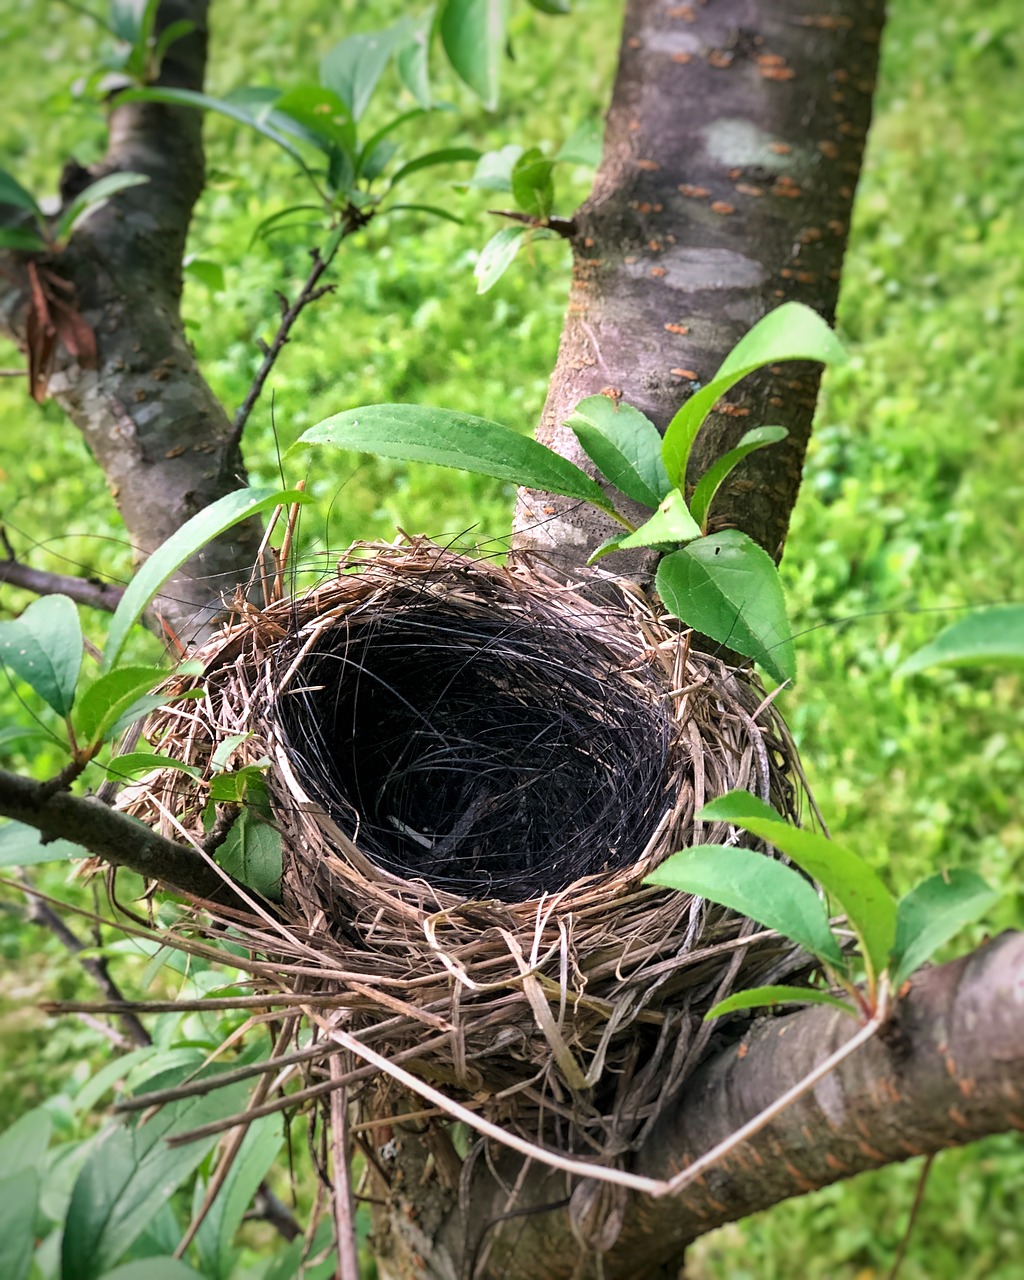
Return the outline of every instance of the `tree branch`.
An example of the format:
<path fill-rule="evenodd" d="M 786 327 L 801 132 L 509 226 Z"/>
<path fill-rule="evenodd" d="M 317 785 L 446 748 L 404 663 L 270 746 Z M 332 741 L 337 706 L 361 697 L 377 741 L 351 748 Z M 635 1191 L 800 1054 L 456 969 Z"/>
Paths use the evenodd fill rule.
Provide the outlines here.
<path fill-rule="evenodd" d="M 717 0 L 714 5 L 666 5 L 659 0 L 630 0 L 600 167 L 592 196 L 575 216 L 573 281 L 557 364 L 537 437 L 582 466 L 590 467 L 565 421 L 580 399 L 607 389 L 643 410 L 661 430 L 700 383 L 706 383 L 735 341 L 768 311 L 788 300 L 801 300 L 831 320 L 872 101 L 883 12 L 882 0 L 824 0 L 810 13 L 802 0 Z M 727 411 L 712 414 L 698 440 L 691 463 L 690 484 L 753 425 L 781 424 L 790 437 L 749 457 L 722 487 L 713 509 L 714 527 L 739 526 L 777 558 L 781 553 L 810 432 L 820 372 L 817 366 L 786 364 L 777 373 L 749 379 L 729 393 Z M 539 551 L 569 572 L 618 527 L 596 511 L 571 500 L 523 491 L 516 512 L 516 546 Z M 653 568 L 654 553 L 619 553 L 607 565 L 615 572 L 643 577 Z M 640 519 L 639 505 L 622 503 L 626 515 Z"/>
<path fill-rule="evenodd" d="M 896 1009 L 890 1026 L 762 1131 L 678 1197 L 659 1200 L 630 1195 L 613 1207 L 623 1229 L 600 1263 L 604 1280 L 639 1280 L 662 1275 L 668 1263 L 677 1264 L 687 1244 L 717 1226 L 873 1168 L 1024 1126 L 1024 933 L 1007 933 L 964 958 L 917 974 Z M 676 1111 L 667 1113 L 630 1168 L 656 1178 L 669 1178 L 744 1124 L 848 1039 L 854 1029 L 847 1015 L 820 1005 L 788 1016 L 758 1019 L 742 1039 L 709 1060 L 687 1083 Z M 559 1176 L 529 1178 L 509 1217 L 507 1188 L 515 1183 L 518 1162 L 503 1155 L 494 1165 L 502 1186 L 481 1160 L 466 1200 L 472 1211 L 463 1215 L 454 1196 L 428 1270 L 408 1273 L 446 1277 L 453 1258 L 472 1256 L 486 1236 L 496 1236 L 482 1277 L 565 1279 L 599 1274 L 597 1261 L 584 1271 L 568 1211 L 544 1212 L 566 1196 L 566 1184 Z M 596 1184 L 569 1185 L 577 1212 Z M 385 1259 L 381 1276 L 402 1274 Z M 398 1214 L 392 1214 L 392 1247 Z"/>
<path fill-rule="evenodd" d="M 0 583 L 6 583 L 40 595 L 63 594 L 79 604 L 107 612 L 114 612 L 123 594 L 124 588 L 113 584 L 72 575 L 60 574 L 36 569 L 17 560 L 5 535 L 2 540 L 8 556 L 0 560 Z"/>
<path fill-rule="evenodd" d="M 65 839 L 80 845 L 114 865 L 127 867 L 147 879 L 156 880 L 188 895 L 217 902 L 235 900 L 229 886 L 215 868 L 203 860 L 195 850 L 168 840 L 132 817 L 109 808 L 94 798 L 76 796 L 64 791 L 47 794 L 47 785 L 0 769 L 0 815 L 28 825 L 39 831 L 48 839 Z"/>

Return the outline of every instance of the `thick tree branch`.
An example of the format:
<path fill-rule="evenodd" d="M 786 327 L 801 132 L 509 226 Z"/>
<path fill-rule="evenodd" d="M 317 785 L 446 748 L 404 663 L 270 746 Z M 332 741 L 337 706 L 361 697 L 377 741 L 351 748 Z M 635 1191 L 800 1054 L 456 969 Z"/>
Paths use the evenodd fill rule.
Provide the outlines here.
<path fill-rule="evenodd" d="M 810 7 L 801 0 L 718 0 L 712 5 L 677 5 L 658 0 L 630 0 L 602 161 L 592 196 L 576 216 L 574 276 L 559 356 L 537 437 L 578 462 L 583 461 L 575 437 L 562 424 L 580 399 L 606 389 L 640 408 L 662 429 L 699 383 L 707 381 L 731 346 L 764 314 L 786 300 L 801 300 L 831 320 L 871 107 L 883 10 L 881 0 L 827 0 Z M 799 485 L 818 387 L 818 368 L 788 364 L 776 375 L 750 379 L 728 395 L 728 411 L 712 415 L 693 454 L 690 483 L 751 426 L 772 423 L 788 427 L 790 438 L 745 460 L 721 492 L 712 511 L 714 528 L 738 525 L 778 557 Z M 570 571 L 615 529 L 602 515 L 565 499 L 524 492 L 516 512 L 517 546 L 539 550 Z M 620 573 L 646 574 L 652 555 L 616 553 L 607 566 Z"/>
<path fill-rule="evenodd" d="M 111 809 L 94 798 L 76 796 L 64 791 L 50 792 L 48 785 L 0 769 L 0 815 L 31 826 L 49 839 L 66 839 L 82 846 L 115 866 L 122 866 L 194 897 L 223 902 L 233 897 L 222 876 L 193 849 L 170 841 L 130 816 Z"/>
<path fill-rule="evenodd" d="M 71 162 L 61 182 L 65 201 L 95 178 L 117 171 L 141 172 L 149 182 L 118 195 L 77 229 L 65 251 L 40 264 L 74 288 L 67 299 L 95 335 L 96 359 L 59 350 L 49 389 L 81 431 L 107 479 L 134 545 L 146 556 L 201 508 L 245 483 L 240 454 L 227 415 L 200 374 L 180 318 L 182 258 L 192 210 L 204 184 L 201 112 L 148 103 L 114 104 L 109 120 L 109 145 L 103 160 L 88 171 Z M 222 593 L 231 593 L 252 568 L 262 532 L 255 521 L 209 544 L 168 582 L 157 606 L 172 630 L 185 640 L 202 633 L 218 610 Z M 195 32 L 171 45 L 158 80 L 163 85 L 201 90 L 206 62 L 208 0 L 162 0 L 157 27 L 185 18 L 196 24 Z M 32 297 L 23 256 L 4 252 L 0 257 L 0 329 L 25 344 Z"/>
<path fill-rule="evenodd" d="M 667 1274 L 691 1241 L 722 1224 L 866 1170 L 1024 1126 L 1024 933 L 1008 933 L 960 960 L 918 974 L 898 1004 L 889 1028 L 678 1198 L 659 1200 L 611 1193 L 600 1221 L 621 1221 L 621 1231 L 599 1263 L 584 1264 L 570 1218 L 582 1219 L 597 1184 L 566 1184 L 562 1176 L 532 1176 L 523 1183 L 521 1195 L 510 1202 L 507 1189 L 515 1183 L 519 1163 L 501 1155 L 494 1166 L 504 1185 L 499 1186 L 483 1160 L 479 1161 L 462 1210 L 454 1193 L 448 1199 L 448 1216 L 423 1269 L 409 1267 L 409 1249 L 424 1253 L 424 1238 L 413 1219 L 402 1229 L 400 1212 L 390 1214 L 389 1254 L 379 1263 L 382 1277 L 412 1274 L 446 1277 L 459 1275 L 455 1260 L 491 1251 L 480 1277 L 543 1277 L 547 1280 L 603 1276 L 605 1280 L 643 1280 Z M 819 1006 L 785 1017 L 758 1019 L 742 1040 L 714 1056 L 687 1083 L 676 1110 L 667 1114 L 631 1166 L 636 1172 L 663 1179 L 671 1176 L 747 1122 L 849 1038 L 855 1027 L 843 1013 Z M 401 1187 L 391 1195 L 397 1209 L 405 1202 Z"/>

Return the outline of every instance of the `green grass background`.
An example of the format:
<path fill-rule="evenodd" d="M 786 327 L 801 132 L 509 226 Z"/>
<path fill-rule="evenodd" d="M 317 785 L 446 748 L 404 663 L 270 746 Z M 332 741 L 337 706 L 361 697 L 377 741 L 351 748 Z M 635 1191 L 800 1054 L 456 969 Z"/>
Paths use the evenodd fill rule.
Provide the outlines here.
<path fill-rule="evenodd" d="M 939 672 L 898 683 L 894 666 L 967 605 L 1024 599 L 1024 126 L 1024 52 L 1018 0 L 892 0 L 877 104 L 837 320 L 853 360 L 828 378 L 783 570 L 799 646 L 800 682 L 784 703 L 825 817 L 900 890 L 942 866 L 971 865 L 1005 892 L 989 928 L 1022 924 L 1024 696 L 1019 673 Z M 463 227 L 412 217 L 377 223 L 338 255 L 335 294 L 306 315 L 273 376 L 274 423 L 265 397 L 246 432 L 246 457 L 254 481 L 273 481 L 282 450 L 307 426 L 342 408 L 388 399 L 447 405 L 532 430 L 556 353 L 570 265 L 560 244 L 541 244 L 482 299 L 475 295 L 471 267 L 491 228 L 485 194 L 458 195 L 440 170 L 409 193 L 461 211 Z M 278 315 L 272 290 L 294 291 L 307 266 L 301 240 L 287 237 L 245 248 L 261 219 L 295 198 L 292 170 L 265 142 L 212 119 L 208 126 L 210 181 L 196 218 L 190 251 L 225 267 L 221 294 L 190 280 L 184 305 L 203 370 L 230 409 L 241 400 Z M 0 379 L 0 515 L 16 546 L 39 567 L 125 577 L 131 558 L 102 477 L 56 407 L 34 408 L 19 381 Z M 417 127 L 409 145 L 559 144 L 577 123 L 602 111 L 614 69 L 620 7 L 609 0 L 578 0 L 573 18 L 551 21 L 517 4 L 502 106 L 491 116 L 449 80 L 445 90 L 459 111 Z M 690 1252 L 692 1277 L 868 1279 L 886 1274 L 912 1202 L 918 1161 L 856 1179 L 709 1235 Z M 302 517 L 301 562 L 312 569 L 354 538 L 393 537 L 396 526 L 443 537 L 501 538 L 508 532 L 512 491 L 478 477 L 325 452 L 286 461 L 289 481 L 307 471 L 319 506 Z M 0 161 L 37 192 L 51 191 L 67 154 L 87 163 L 102 153 L 103 121 L 71 91 L 96 54 L 90 24 L 54 2 L 0 0 L 0 66 L 6 99 L 0 118 Z M 1024 1149 L 1015 1137 L 1000 1137 L 939 1158 L 902 1276 L 1007 1280 L 1024 1266 Z M 107 1050 L 90 1030 L 68 1021 L 48 1024 L 31 1009 L 33 999 L 87 991 L 76 965 L 21 918 L 17 894 L 0 891 L 0 1122 L 58 1090 L 73 1093 Z M 212 88 L 297 81 L 345 31 L 384 22 L 398 5 L 222 0 L 213 5 Z M 564 174 L 560 212 L 569 213 L 586 189 L 586 172 Z M 46 772 L 56 759 L 35 749 L 30 756 L 6 753 L 4 765 Z M 0 689 L 0 724 L 25 714 L 14 694 Z M 64 869 L 50 866 L 39 877 L 63 891 Z M 396 98 L 389 79 L 370 123 Z M 15 366 L 18 354 L 0 345 L 0 366 Z M 4 610 L 27 602 L 5 591 Z"/>

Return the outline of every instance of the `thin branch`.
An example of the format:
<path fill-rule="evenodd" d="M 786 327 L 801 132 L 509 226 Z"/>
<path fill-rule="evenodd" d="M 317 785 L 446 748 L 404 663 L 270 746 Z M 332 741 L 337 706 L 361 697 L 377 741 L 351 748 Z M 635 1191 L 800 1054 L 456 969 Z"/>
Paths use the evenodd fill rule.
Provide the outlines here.
<path fill-rule="evenodd" d="M 291 304 L 280 294 L 282 312 L 281 319 L 272 342 L 268 345 L 260 343 L 264 357 L 245 398 L 235 415 L 227 445 L 226 456 L 231 457 L 239 445 L 247 422 L 262 392 L 267 379 L 281 351 L 289 339 L 290 332 L 303 310 L 309 305 L 332 290 L 334 286 L 319 286 L 319 281 L 330 264 L 331 258 L 323 259 L 316 248 L 309 253 L 313 264 L 301 291 Z"/>
<path fill-rule="evenodd" d="M 168 840 L 132 817 L 108 808 L 94 798 L 77 796 L 64 792 L 46 795 L 46 784 L 0 769 L 0 815 L 31 826 L 49 840 L 64 839 L 80 845 L 114 865 L 127 867 L 145 878 L 159 881 L 192 896 L 222 902 L 231 895 L 221 876 L 192 849 Z"/>
<path fill-rule="evenodd" d="M 8 556 L 0 560 L 0 581 L 29 591 L 40 596 L 59 594 L 66 595 L 76 603 L 107 612 L 114 613 L 125 589 L 116 585 L 73 575 L 59 574 L 36 569 L 17 560 L 5 535 L 2 540 Z"/>

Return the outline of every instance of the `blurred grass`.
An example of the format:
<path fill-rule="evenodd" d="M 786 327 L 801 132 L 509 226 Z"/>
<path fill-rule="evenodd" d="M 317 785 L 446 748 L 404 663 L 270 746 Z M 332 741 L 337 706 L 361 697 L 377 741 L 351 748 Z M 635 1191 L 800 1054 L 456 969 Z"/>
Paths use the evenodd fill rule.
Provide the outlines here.
<path fill-rule="evenodd" d="M 1018 674 L 938 672 L 895 683 L 894 666 L 968 604 L 1023 599 L 1024 381 L 1024 133 L 1020 126 L 1024 55 L 1017 0 L 892 0 L 876 114 L 844 280 L 838 323 L 854 359 L 829 378 L 783 568 L 800 645 L 801 681 L 784 705 L 827 820 L 876 864 L 899 891 L 940 866 L 971 865 L 1006 892 L 992 926 L 1022 924 L 1024 694 Z M 416 194 L 466 213 L 466 224 L 380 222 L 339 255 L 335 294 L 305 316 L 271 381 L 276 403 L 261 402 L 247 435 L 246 455 L 254 480 L 276 475 L 275 431 L 282 450 L 319 417 L 362 403 L 400 399 L 447 405 L 530 429 L 537 418 L 556 351 L 570 265 L 559 245 L 542 244 L 483 299 L 473 293 L 472 261 L 491 230 L 485 197 L 452 194 L 440 169 Z M 258 221 L 285 204 L 289 170 L 264 143 L 218 120 L 207 125 L 211 182 L 197 215 L 190 251 L 224 265 L 227 288 L 216 296 L 190 280 L 184 304 L 204 370 L 230 409 L 241 399 L 278 314 L 272 290 L 294 291 L 307 266 L 301 243 L 284 237 L 244 250 Z M 699 1280 L 803 1276 L 866 1280 L 886 1274 L 913 1198 L 916 1161 L 787 1204 L 705 1238 L 691 1252 L 688 1272 Z M 127 574 L 130 556 L 101 476 L 53 406 L 38 412 L 10 380 L 0 380 L 0 511 L 19 548 L 45 542 L 32 561 L 41 567 Z M 570 21 L 544 20 L 520 5 L 502 109 L 490 117 L 449 82 L 459 113 L 416 126 L 416 146 L 556 142 L 602 106 L 614 67 L 617 4 L 584 0 Z M 321 452 L 286 460 L 290 481 L 307 468 L 320 510 L 304 517 L 301 558 L 311 566 L 356 537 L 392 537 L 396 525 L 442 537 L 501 538 L 507 533 L 512 493 L 479 477 Z M 88 23 L 52 3 L 0 0 L 0 36 L 8 94 L 0 125 L 0 160 L 36 189 L 52 190 L 62 157 L 96 158 L 103 126 L 67 92 L 95 45 Z M 902 1279 L 999 1280 L 1020 1274 L 1024 1149 L 1010 1136 L 941 1156 L 935 1168 Z M 0 917 L 0 951 L 8 962 L 0 996 L 7 1115 L 24 1109 L 98 1048 L 77 1026 L 45 1024 L 23 1006 L 40 989 L 82 989 L 76 968 L 7 909 Z M 219 0 L 213 9 L 213 89 L 249 82 L 286 84 L 351 26 L 383 22 L 395 3 L 366 6 Z M 586 187 L 578 173 L 559 210 L 568 212 Z M 0 692 L 0 720 L 23 714 L 12 697 Z M 53 756 L 4 762 L 49 772 Z M 47 887 L 61 887 L 62 868 L 42 872 Z"/>

